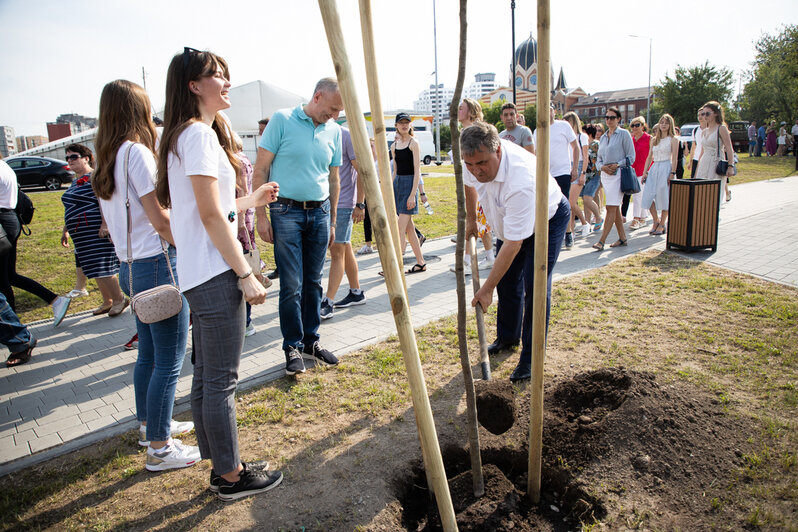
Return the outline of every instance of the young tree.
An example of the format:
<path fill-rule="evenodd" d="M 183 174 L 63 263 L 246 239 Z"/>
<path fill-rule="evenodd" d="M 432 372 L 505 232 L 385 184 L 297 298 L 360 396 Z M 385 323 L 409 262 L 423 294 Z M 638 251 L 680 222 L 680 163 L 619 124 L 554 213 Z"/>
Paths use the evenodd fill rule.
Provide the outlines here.
<path fill-rule="evenodd" d="M 741 100 L 742 114 L 743 118 L 761 120 L 773 118 L 790 121 L 798 114 L 798 25 L 786 25 L 778 35 L 764 35 L 755 43 L 757 53 L 750 75 L 751 79 L 744 87 Z"/>
<path fill-rule="evenodd" d="M 733 73 L 730 69 L 714 67 L 707 61 L 702 65 L 685 68 L 678 64 L 673 78 L 666 74 L 665 80 L 658 85 L 654 87 L 654 103 L 652 107 L 652 116 L 658 116 L 663 113 L 668 113 L 673 116 L 677 124 L 695 121 L 697 109 L 706 102 L 712 100 L 720 102 L 725 108 L 729 108 L 728 103 L 732 95 Z"/>

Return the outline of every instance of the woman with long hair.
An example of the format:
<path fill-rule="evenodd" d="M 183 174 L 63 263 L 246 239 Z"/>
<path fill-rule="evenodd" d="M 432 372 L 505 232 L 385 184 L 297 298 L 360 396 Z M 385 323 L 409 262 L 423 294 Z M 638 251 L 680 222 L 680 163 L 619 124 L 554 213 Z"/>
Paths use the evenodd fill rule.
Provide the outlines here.
<path fill-rule="evenodd" d="M 573 232 L 575 219 L 578 218 L 581 223 L 581 235 L 584 237 L 590 233 L 591 229 L 582 210 L 578 204 L 578 199 L 585 184 L 586 179 L 589 143 L 587 134 L 582 131 L 582 126 L 581 121 L 576 113 L 572 111 L 567 113 L 563 116 L 563 120 L 567 121 L 571 126 L 577 138 L 579 149 L 579 160 L 571 163 L 578 166 L 577 179 L 571 182 L 571 186 L 569 190 L 569 201 L 572 211 L 572 215 L 567 232 Z"/>
<path fill-rule="evenodd" d="M 617 107 L 609 107 L 606 112 L 605 118 L 607 125 L 607 132 L 600 138 L 597 160 L 597 166 L 601 171 L 601 179 L 606 195 L 606 215 L 604 227 L 599 241 L 591 247 L 598 251 L 602 251 L 613 225 L 616 227 L 619 239 L 609 247 L 627 246 L 627 240 L 620 211 L 620 207 L 624 195 L 621 190 L 621 183 L 620 168 L 631 166 L 635 159 L 635 151 L 633 141 L 630 133 L 619 126 L 621 114 Z"/>
<path fill-rule="evenodd" d="M 103 303 L 93 311 L 93 315 L 107 314 L 112 317 L 119 316 L 130 303 L 122 292 L 116 275 L 119 271 L 119 262 L 114 249 L 114 245 L 109 238 L 109 231 L 92 184 L 94 156 L 89 148 L 80 144 L 72 144 L 66 147 L 66 159 L 71 169 L 78 177 L 64 193 L 61 198 L 64 208 L 64 223 L 61 240 L 61 245 L 68 248 L 70 236 L 75 248 L 76 264 L 87 278 L 95 280 L 102 296 Z"/>
<path fill-rule="evenodd" d="M 700 138 L 702 153 L 698 163 L 695 179 L 720 179 L 721 183 L 719 195 L 719 205 L 723 204 L 724 198 L 728 198 L 725 188 L 728 177 L 732 176 L 734 171 L 734 153 L 729 130 L 725 123 L 723 107 L 717 101 L 711 101 L 704 104 L 701 112 L 706 122 L 706 128 L 701 131 Z M 717 163 L 721 160 L 728 160 L 728 167 L 725 175 L 716 174 Z"/>
<path fill-rule="evenodd" d="M 650 209 L 654 225 L 649 234 L 654 235 L 662 235 L 666 232 L 669 203 L 669 184 L 676 174 L 677 161 L 680 154 L 680 143 L 676 136 L 674 119 L 668 114 L 664 114 L 657 124 L 649 153 L 645 161 L 645 168 L 649 168 L 642 174 L 642 181 L 646 184 L 642 199 L 642 207 Z M 657 214 L 657 209 L 661 210 L 661 217 Z"/>
<path fill-rule="evenodd" d="M 235 154 L 230 124 L 221 111 L 230 107 L 228 64 L 214 53 L 185 48 L 183 53 L 174 55 L 167 72 L 163 135 L 159 150 L 156 194 L 161 205 L 171 209 L 170 225 L 177 249 L 177 265 L 182 291 L 191 306 L 193 321 L 194 370 L 191 397 L 192 411 L 201 457 L 213 460 L 209 486 L 222 500 L 229 501 L 274 488 L 282 481 L 282 472 L 267 470 L 267 464 L 243 464 L 239 454 L 236 419 L 235 395 L 245 330 L 245 302 L 260 304 L 266 300 L 266 290 L 247 263 L 236 237 L 239 217 L 249 208 L 264 206 L 277 200 L 277 183 L 265 183 L 250 195 L 234 198 L 240 163 Z"/>
<path fill-rule="evenodd" d="M 594 199 L 597 195 L 600 184 L 600 172 L 597 170 L 596 163 L 597 154 L 599 146 L 597 129 L 595 125 L 589 124 L 584 129 L 588 137 L 588 149 L 587 164 L 585 174 L 585 183 L 579 195 L 582 197 L 585 208 L 585 216 L 589 224 L 592 213 L 593 223 L 592 230 L 597 230 L 601 229 L 603 222 L 600 209 Z"/>
<path fill-rule="evenodd" d="M 99 124 L 95 143 L 97 150 L 97 168 L 92 180 L 92 187 L 104 212 L 117 257 L 121 263 L 120 278 L 122 289 L 130 296 L 177 279 L 174 240 L 170 229 L 168 211 L 160 206 L 155 195 L 156 173 L 156 128 L 150 116 L 150 101 L 143 87 L 126 80 L 115 80 L 105 85 L 100 98 Z M 176 387 L 183 364 L 188 334 L 189 316 L 188 303 L 184 300 L 182 310 L 173 317 L 153 323 L 144 323 L 136 317 L 138 340 L 138 354 L 133 376 L 136 412 L 139 423 L 139 444 L 147 447 L 146 468 L 151 471 L 188 467 L 200 460 L 199 450 L 170 437 L 191 430 L 194 423 L 171 420 Z"/>
<path fill-rule="evenodd" d="M 776 155 L 778 143 L 777 142 L 777 124 L 775 120 L 771 120 L 771 121 L 766 131 L 766 140 L 765 145 L 768 156 L 772 156 Z"/>
<path fill-rule="evenodd" d="M 398 229 L 400 236 L 400 249 L 404 250 L 406 242 L 406 235 L 416 259 L 416 264 L 405 273 L 408 274 L 426 272 L 426 265 L 422 254 L 418 237 L 415 232 L 412 216 L 418 213 L 417 197 L 420 174 L 420 150 L 418 142 L 414 139 L 409 115 L 405 113 L 397 113 L 395 122 L 396 132 L 394 141 L 391 147 L 393 163 L 392 170 L 394 194 L 398 219 Z"/>
<path fill-rule="evenodd" d="M 646 214 L 645 209 L 642 205 L 642 200 L 645 187 L 642 181 L 642 176 L 646 169 L 646 158 L 650 150 L 652 137 L 648 132 L 648 126 L 645 120 L 642 116 L 634 117 L 630 122 L 631 133 L 635 150 L 635 161 L 633 165 L 637 179 L 640 183 L 641 192 L 631 195 L 625 194 L 621 210 L 622 216 L 625 220 L 627 212 L 630 197 L 633 203 L 633 220 L 629 226 L 629 230 L 635 230 L 643 227 L 646 223 Z"/>

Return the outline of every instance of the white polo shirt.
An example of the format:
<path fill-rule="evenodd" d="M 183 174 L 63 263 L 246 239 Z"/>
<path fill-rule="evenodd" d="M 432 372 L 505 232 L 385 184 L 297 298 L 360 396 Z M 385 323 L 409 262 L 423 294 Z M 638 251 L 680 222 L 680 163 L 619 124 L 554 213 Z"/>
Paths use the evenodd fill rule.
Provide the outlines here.
<path fill-rule="evenodd" d="M 16 175 L 13 169 L 4 161 L 0 159 L 0 208 L 5 208 L 12 209 L 16 208 L 18 193 L 18 184 Z"/>
<path fill-rule="evenodd" d="M 475 189 L 489 225 L 498 237 L 503 240 L 517 241 L 526 239 L 534 233 L 535 219 L 536 183 L 535 175 L 536 165 L 536 157 L 525 149 L 509 141 L 501 140 L 501 159 L 496 178 L 488 183 L 480 183 L 464 166 L 463 171 L 464 184 Z M 554 216 L 561 201 L 564 197 L 557 183 L 550 174 L 548 186 L 548 220 Z"/>

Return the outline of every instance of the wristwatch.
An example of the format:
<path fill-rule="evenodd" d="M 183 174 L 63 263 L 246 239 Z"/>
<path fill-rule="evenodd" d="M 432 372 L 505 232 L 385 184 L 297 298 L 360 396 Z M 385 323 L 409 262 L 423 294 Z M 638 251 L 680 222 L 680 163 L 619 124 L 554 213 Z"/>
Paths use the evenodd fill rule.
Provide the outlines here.
<path fill-rule="evenodd" d="M 357 208 L 362 209 L 360 210 L 365 210 L 366 206 L 365 203 L 356 203 L 355 206 Z"/>

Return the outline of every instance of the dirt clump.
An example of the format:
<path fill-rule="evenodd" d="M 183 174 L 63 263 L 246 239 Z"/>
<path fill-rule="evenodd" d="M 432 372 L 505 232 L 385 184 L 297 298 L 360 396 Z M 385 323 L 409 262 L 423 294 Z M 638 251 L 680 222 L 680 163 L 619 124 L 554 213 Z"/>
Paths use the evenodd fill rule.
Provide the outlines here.
<path fill-rule="evenodd" d="M 750 445 L 745 441 L 754 430 L 749 421 L 728 415 L 717 399 L 687 383 L 660 385 L 652 374 L 611 368 L 584 373 L 563 381 L 552 383 L 545 388 L 541 504 L 533 507 L 526 496 L 529 415 L 528 390 L 516 388 L 516 423 L 500 436 L 481 431 L 482 456 L 486 493 L 482 499 L 474 499 L 467 447 L 463 445 L 448 447 L 443 455 L 460 530 L 564 530 L 600 519 L 614 518 L 655 527 L 693 529 L 710 527 L 723 518 L 709 502 L 721 494 L 733 477 L 733 472 L 743 465 L 743 451 Z M 402 509 L 402 526 L 407 530 L 431 531 L 441 529 L 434 501 L 428 499 L 423 469 L 417 462 L 412 479 L 405 482 L 397 493 Z"/>
<path fill-rule="evenodd" d="M 510 429 L 515 422 L 515 402 L 511 382 L 503 380 L 499 381 L 495 380 L 488 381 L 480 380 L 474 382 L 476 396 L 477 416 L 480 424 L 493 434 L 498 435 L 503 433 Z"/>

